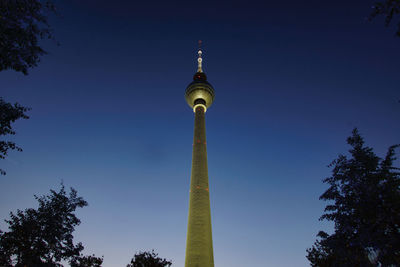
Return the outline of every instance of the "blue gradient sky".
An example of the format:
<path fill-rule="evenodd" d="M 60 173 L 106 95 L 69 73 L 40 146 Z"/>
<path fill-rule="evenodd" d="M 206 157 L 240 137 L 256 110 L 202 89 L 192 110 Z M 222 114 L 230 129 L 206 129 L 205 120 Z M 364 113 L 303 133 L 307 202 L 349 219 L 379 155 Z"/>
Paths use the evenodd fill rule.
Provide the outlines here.
<path fill-rule="evenodd" d="M 104 267 L 125 266 L 136 251 L 154 249 L 162 256 L 172 260 L 175 266 L 184 266 L 193 128 L 193 113 L 184 100 L 184 91 L 195 71 L 197 40 L 202 38 L 204 46 L 204 69 L 216 91 L 215 103 L 207 112 L 207 136 L 215 263 L 219 267 L 281 267 L 308 266 L 304 251 L 313 244 L 318 230 L 330 230 L 332 225 L 318 221 L 325 204 L 317 199 L 327 187 L 320 181 L 331 173 L 327 166 L 337 155 L 347 150 L 345 139 L 356 126 L 381 157 L 389 145 L 400 142 L 400 74 L 400 38 L 394 38 L 394 28 L 384 28 L 382 18 L 370 23 L 366 19 L 373 1 L 245 1 L 209 2 L 129 1 L 59 0 L 57 6 L 62 17 L 51 19 L 60 47 L 49 41 L 44 44 L 49 53 L 28 76 L 11 71 L 0 72 L 0 91 L 5 100 L 32 107 L 29 119 L 15 123 L 17 134 L 14 139 L 25 151 L 13 152 L 1 164 L 8 174 L 0 177 L 0 220 L 7 219 L 9 211 L 36 206 L 33 194 L 47 194 L 50 188 L 58 188 L 61 181 L 75 188 L 89 202 L 89 206 L 77 212 L 83 223 L 76 229 L 75 240 L 84 242 L 86 254 L 104 255 Z M 0 229 L 6 230 L 2 220 Z"/>

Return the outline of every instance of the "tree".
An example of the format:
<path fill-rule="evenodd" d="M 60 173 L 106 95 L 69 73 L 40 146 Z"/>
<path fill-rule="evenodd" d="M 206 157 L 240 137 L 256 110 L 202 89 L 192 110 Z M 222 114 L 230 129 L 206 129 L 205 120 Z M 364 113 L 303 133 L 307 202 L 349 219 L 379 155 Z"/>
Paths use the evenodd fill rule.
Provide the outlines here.
<path fill-rule="evenodd" d="M 155 253 L 153 249 L 151 252 L 140 252 L 134 255 L 134 256 L 131 260 L 130 264 L 127 265 L 127 267 L 168 267 L 172 265 L 172 262 L 165 259 L 159 258 L 157 253 Z"/>
<path fill-rule="evenodd" d="M 71 262 L 70 261 L 71 267 L 101 267 L 101 265 L 103 262 L 103 258 L 95 257 L 97 256 L 93 255 L 86 256 L 81 255 L 78 257 L 73 258 Z"/>
<path fill-rule="evenodd" d="M 29 118 L 25 113 L 31 109 L 24 107 L 17 103 L 13 105 L 6 102 L 0 97 L 0 136 L 11 135 L 15 135 L 16 133 L 12 128 L 11 123 L 12 123 L 21 118 L 25 119 Z M 8 153 L 8 150 L 14 150 L 21 151 L 23 150 L 13 142 L 0 140 L 0 159 L 5 159 Z M 5 176 L 6 172 L 4 170 L 0 169 L 0 174 Z"/>
<path fill-rule="evenodd" d="M 82 266 L 100 266 L 103 260 L 94 256 L 84 256 L 80 253 L 84 248 L 81 243 L 74 244 L 72 234 L 76 226 L 80 224 L 80 220 L 76 216 L 74 212 L 77 208 L 81 208 L 88 205 L 82 197 L 78 197 L 76 189 L 71 188 L 68 196 L 63 184 L 58 192 L 51 190 L 49 195 L 34 198 L 40 203 L 38 209 L 29 208 L 23 211 L 19 209 L 16 214 L 10 212 L 10 220 L 5 220 L 9 228 L 9 232 L 0 232 L 0 266 L 13 266 L 17 267 L 28 266 L 36 266 L 57 267 L 62 266 L 60 261 L 69 261 L 73 267 Z M 93 265 L 84 264 L 89 263 Z"/>
<path fill-rule="evenodd" d="M 373 10 L 369 17 L 370 21 L 374 19 L 375 17 L 379 15 L 383 15 L 385 18 L 385 26 L 388 27 L 393 19 L 394 16 L 400 14 L 400 0 L 386 0 L 384 1 L 375 3 L 375 4 L 372 8 L 374 9 Z M 396 33 L 397 36 L 400 37 L 400 22 L 398 22 L 398 25 Z"/>
<path fill-rule="evenodd" d="M 375 155 L 372 148 L 365 146 L 363 140 L 356 128 L 346 142 L 351 146 L 349 159 L 342 154 L 329 165 L 333 168 L 331 177 L 324 179 L 324 183 L 328 184 L 329 188 L 320 196 L 320 200 L 329 201 L 320 220 L 334 221 L 334 233 L 330 235 L 322 231 L 318 232 L 318 239 L 311 248 L 307 249 L 307 257 L 313 267 L 332 266 L 358 266 L 362 267 L 375 266 L 400 266 L 400 176 L 399 169 L 393 166 L 395 159 L 395 150 L 399 145 L 390 146 L 384 160 Z"/>
<path fill-rule="evenodd" d="M 51 13 L 55 13 L 56 10 L 52 0 L 0 0 L 0 71 L 10 69 L 20 72 L 26 75 L 28 74 L 28 69 L 37 66 L 41 56 L 47 53 L 38 44 L 40 39 L 53 39 L 52 30 L 48 22 L 47 14 Z"/>

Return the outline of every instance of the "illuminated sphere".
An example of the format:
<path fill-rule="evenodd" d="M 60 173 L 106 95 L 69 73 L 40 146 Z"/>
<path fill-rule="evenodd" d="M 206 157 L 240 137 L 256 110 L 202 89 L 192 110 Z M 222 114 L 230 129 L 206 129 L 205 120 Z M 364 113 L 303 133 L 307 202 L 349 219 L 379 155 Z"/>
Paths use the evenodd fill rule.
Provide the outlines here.
<path fill-rule="evenodd" d="M 188 85 L 185 92 L 185 98 L 189 106 L 192 108 L 196 105 L 199 104 L 205 105 L 208 109 L 212 105 L 215 95 L 214 90 L 211 84 L 207 82 L 207 76 L 202 72 L 197 72 L 193 78 L 193 82 Z"/>

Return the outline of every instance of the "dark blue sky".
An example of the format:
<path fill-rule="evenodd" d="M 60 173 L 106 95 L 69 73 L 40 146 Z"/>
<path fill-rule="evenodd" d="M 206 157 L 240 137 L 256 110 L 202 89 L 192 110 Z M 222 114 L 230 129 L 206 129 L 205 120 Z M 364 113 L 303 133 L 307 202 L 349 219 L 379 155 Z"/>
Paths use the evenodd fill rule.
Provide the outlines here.
<path fill-rule="evenodd" d="M 348 148 L 344 140 L 356 126 L 368 142 L 382 157 L 390 144 L 399 143 L 400 131 L 399 117 L 400 113 L 400 38 L 394 37 L 394 28 L 384 28 L 382 18 L 370 23 L 367 19 L 373 1 L 229 1 L 225 2 L 113 1 L 56 1 L 61 16 L 50 19 L 60 46 L 50 41 L 43 43 L 49 53 L 28 76 L 11 71 L 0 72 L 0 91 L 5 100 L 32 107 L 29 120 L 17 122 L 15 141 L 25 149 L 23 153 L 13 152 L 1 164 L 8 174 L 0 178 L 0 219 L 6 219 L 10 210 L 35 206 L 33 194 L 46 194 L 50 188 L 57 188 L 62 179 L 66 186 L 73 186 L 90 204 L 77 213 L 82 221 L 74 237 L 85 245 L 85 252 L 105 256 L 104 267 L 125 266 L 136 251 L 154 249 L 164 257 L 172 259 L 175 267 L 184 265 L 193 127 L 193 113 L 184 100 L 184 91 L 196 70 L 197 39 L 203 40 L 204 69 L 216 92 L 215 102 L 207 112 L 207 139 L 215 262 L 216 266 L 243 267 L 277 266 L 281 267 L 308 266 L 305 249 L 312 245 L 319 230 L 330 229 L 332 225 L 317 221 L 325 205 L 317 199 L 327 187 L 320 181 L 331 173 L 327 165 L 340 153 L 345 153 Z M 0 222 L 0 228 L 5 230 L 5 222 Z"/>

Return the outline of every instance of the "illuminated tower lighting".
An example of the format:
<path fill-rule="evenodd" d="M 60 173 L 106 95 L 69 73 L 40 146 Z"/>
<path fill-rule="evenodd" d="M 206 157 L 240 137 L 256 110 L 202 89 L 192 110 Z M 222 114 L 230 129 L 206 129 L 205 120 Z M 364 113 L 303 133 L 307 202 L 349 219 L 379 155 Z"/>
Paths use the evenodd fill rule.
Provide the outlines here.
<path fill-rule="evenodd" d="M 210 107 L 214 99 L 214 90 L 210 83 L 207 82 L 207 78 L 202 69 L 202 51 L 199 47 L 198 54 L 198 68 L 193 78 L 193 82 L 188 85 L 185 94 L 185 98 L 188 104 L 193 110 L 195 114 L 193 147 L 189 206 L 188 225 L 186 249 L 185 267 L 214 267 L 211 220 L 208 175 L 206 141 L 205 116 L 206 110 Z"/>

